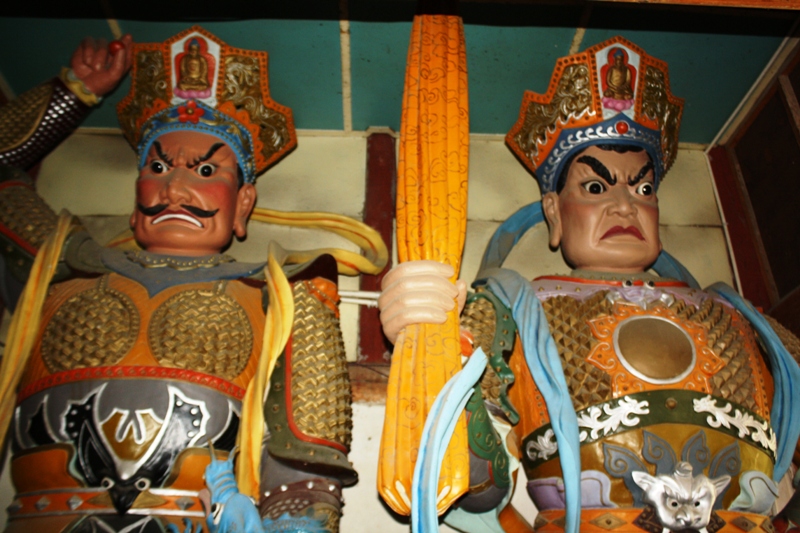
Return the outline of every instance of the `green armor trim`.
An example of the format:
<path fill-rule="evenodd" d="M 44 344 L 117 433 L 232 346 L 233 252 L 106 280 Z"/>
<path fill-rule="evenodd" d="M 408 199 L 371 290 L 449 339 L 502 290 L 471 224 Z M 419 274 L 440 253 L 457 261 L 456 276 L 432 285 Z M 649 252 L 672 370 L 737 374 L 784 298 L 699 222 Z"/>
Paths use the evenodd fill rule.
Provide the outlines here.
<path fill-rule="evenodd" d="M 285 353 L 278 358 L 270 382 L 270 388 L 265 406 L 265 417 L 270 434 L 270 438 L 267 443 L 267 449 L 272 456 L 302 470 L 338 478 L 347 487 L 357 482 L 357 474 L 352 465 L 348 460 L 346 454 L 335 448 L 302 440 L 295 435 L 289 426 L 285 396 Z"/>
<path fill-rule="evenodd" d="M 487 290 L 479 290 L 478 292 L 472 293 L 468 296 L 467 305 L 481 299 L 485 299 L 494 307 L 496 316 L 494 334 L 489 353 L 489 365 L 496 375 L 500 382 L 500 392 L 498 397 L 499 405 L 512 425 L 519 423 L 519 415 L 508 397 L 507 388 L 514 383 L 515 377 L 507 362 L 506 358 L 511 352 L 514 345 L 517 329 L 510 310 L 492 293 Z"/>
<path fill-rule="evenodd" d="M 509 469 L 509 461 L 500 436 L 494 428 L 482 397 L 480 385 L 477 385 L 465 408 L 470 415 L 468 422 L 468 441 L 470 449 L 474 455 L 491 463 L 492 478 L 496 487 L 503 489 L 508 488 L 511 484 Z"/>
<path fill-rule="evenodd" d="M 673 424 L 692 425 L 712 429 L 743 441 L 763 451 L 774 463 L 776 444 L 776 436 L 768 421 L 752 411 L 738 404 L 704 393 L 687 390 L 662 390 L 632 394 L 607 402 L 597 404 L 577 412 L 581 445 L 591 444 L 607 437 L 640 428 L 661 424 Z M 522 460 L 526 469 L 533 469 L 558 456 L 558 449 L 551 425 L 547 424 L 526 436 L 522 443 Z"/>

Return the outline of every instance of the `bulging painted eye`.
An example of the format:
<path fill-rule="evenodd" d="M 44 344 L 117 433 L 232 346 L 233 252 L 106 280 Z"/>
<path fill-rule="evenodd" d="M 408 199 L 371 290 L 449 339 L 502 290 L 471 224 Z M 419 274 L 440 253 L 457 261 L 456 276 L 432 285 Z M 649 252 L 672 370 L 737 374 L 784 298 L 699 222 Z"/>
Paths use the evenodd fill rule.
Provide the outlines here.
<path fill-rule="evenodd" d="M 651 196 L 654 192 L 654 188 L 653 184 L 648 182 L 644 182 L 639 185 L 636 189 L 636 193 L 643 196 Z"/>
<path fill-rule="evenodd" d="M 149 479 L 145 478 L 140 478 L 136 481 L 135 486 L 135 488 L 140 491 L 144 491 L 150 488 L 151 484 Z"/>
<path fill-rule="evenodd" d="M 159 160 L 153 160 L 150 164 L 150 169 L 153 173 L 157 174 L 161 174 L 167 172 L 168 168 L 166 164 Z"/>
<path fill-rule="evenodd" d="M 208 163 L 203 163 L 205 164 L 200 165 L 197 170 L 198 174 L 204 177 L 209 177 L 214 174 L 216 170 L 216 166 Z"/>
<path fill-rule="evenodd" d="M 582 186 L 585 190 L 591 194 L 600 194 L 606 191 L 606 187 L 601 181 L 597 180 L 593 180 L 582 184 Z"/>
<path fill-rule="evenodd" d="M 109 489 L 113 487 L 115 483 L 112 479 L 108 477 L 104 477 L 101 482 L 101 487 L 105 489 Z"/>

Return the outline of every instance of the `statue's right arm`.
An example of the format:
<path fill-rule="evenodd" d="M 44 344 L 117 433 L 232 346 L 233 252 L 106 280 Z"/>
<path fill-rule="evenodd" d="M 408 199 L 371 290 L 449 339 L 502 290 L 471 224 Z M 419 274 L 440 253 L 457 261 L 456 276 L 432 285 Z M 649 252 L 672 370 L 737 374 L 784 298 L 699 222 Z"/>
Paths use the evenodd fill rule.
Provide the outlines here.
<path fill-rule="evenodd" d="M 37 163 L 76 129 L 102 97 L 114 89 L 127 71 L 131 60 L 131 37 L 127 35 L 120 40 L 122 47 L 113 54 L 109 53 L 104 40 L 84 39 L 73 54 L 69 69 L 65 68 L 58 76 L 20 95 L 0 108 L 0 166 L 10 166 L 27 169 Z"/>
<path fill-rule="evenodd" d="M 38 249 L 56 226 L 57 215 L 36 193 L 33 181 L 22 171 L 37 163 L 77 128 L 100 97 L 111 91 L 127 71 L 131 58 L 131 37 L 126 35 L 120 42 L 121 46 L 113 55 L 109 53 L 103 40 L 84 39 L 73 55 L 70 69 L 64 69 L 59 76 L 26 92 L 0 108 L 0 297 L 8 308 L 13 308 L 26 279 Z M 70 241 L 74 250 L 76 241 L 87 243 L 86 235 L 76 233 Z M 66 274 L 63 267 L 59 275 Z"/>
<path fill-rule="evenodd" d="M 384 279 L 378 304 L 384 333 L 391 342 L 395 342 L 401 330 L 407 326 L 420 323 L 443 323 L 447 313 L 457 305 L 461 316 L 462 334 L 473 341 L 475 348 L 482 347 L 487 354 L 494 353 L 502 343 L 495 342 L 498 334 L 506 333 L 505 344 L 511 349 L 515 335 L 512 327 L 496 328 L 497 315 L 505 315 L 494 310 L 494 305 L 502 305 L 495 298 L 472 297 L 466 306 L 466 285 L 461 280 L 454 284 L 450 281 L 453 271 L 452 267 L 433 261 L 412 261 L 401 264 L 388 273 Z M 470 492 L 456 504 L 467 513 L 483 513 L 500 505 L 513 485 L 509 468 L 508 446 L 495 428 L 494 424 L 511 425 L 498 398 L 506 392 L 498 380 L 496 372 L 490 366 L 480 383 L 476 385 L 474 395 L 467 405 L 470 457 Z M 514 438 L 514 433 L 505 430 L 506 438 Z"/>

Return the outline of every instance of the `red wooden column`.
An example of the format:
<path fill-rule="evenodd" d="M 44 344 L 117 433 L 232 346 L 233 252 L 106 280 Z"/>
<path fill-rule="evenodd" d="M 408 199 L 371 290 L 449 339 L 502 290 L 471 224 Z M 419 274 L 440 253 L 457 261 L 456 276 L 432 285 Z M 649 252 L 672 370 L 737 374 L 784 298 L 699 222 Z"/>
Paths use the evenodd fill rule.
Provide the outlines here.
<path fill-rule="evenodd" d="M 767 267 L 764 263 L 763 252 L 758 245 L 757 238 L 753 233 L 753 228 L 757 228 L 755 221 L 748 220 L 748 214 L 753 211 L 746 206 L 746 192 L 742 191 L 729 155 L 725 147 L 717 146 L 708 151 L 708 155 L 720 202 L 723 210 L 738 273 L 741 294 L 756 306 L 766 310 L 772 308 L 772 299 L 765 281 L 768 275 L 765 271 Z"/>
<path fill-rule="evenodd" d="M 371 133 L 367 139 L 366 189 L 363 221 L 380 233 L 390 250 L 393 248 L 393 228 L 395 215 L 396 157 L 395 136 L 390 133 Z M 392 347 L 383 334 L 380 324 L 378 309 L 373 307 L 361 306 L 359 314 L 359 342 L 357 358 L 358 362 L 350 365 L 350 370 L 353 388 L 353 398 L 357 401 L 384 401 Z M 380 291 L 380 285 L 384 275 L 392 267 L 391 252 L 389 261 L 383 272 L 378 275 L 361 275 L 360 289 L 366 291 Z"/>

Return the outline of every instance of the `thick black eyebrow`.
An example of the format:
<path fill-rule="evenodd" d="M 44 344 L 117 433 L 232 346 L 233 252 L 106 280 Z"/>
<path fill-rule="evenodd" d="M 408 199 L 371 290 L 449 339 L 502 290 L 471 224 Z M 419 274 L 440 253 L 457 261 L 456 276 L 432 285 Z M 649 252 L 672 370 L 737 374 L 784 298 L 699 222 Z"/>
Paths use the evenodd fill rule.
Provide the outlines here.
<path fill-rule="evenodd" d="M 211 146 L 207 153 L 203 156 L 199 157 L 192 163 L 187 165 L 187 168 L 192 168 L 209 159 L 213 156 L 213 154 L 225 145 L 224 143 L 216 143 Z"/>
<path fill-rule="evenodd" d="M 636 176 L 628 181 L 629 186 L 635 185 L 643 179 L 654 167 L 653 161 L 648 161 L 642 168 Z"/>
<path fill-rule="evenodd" d="M 160 144 L 158 141 L 154 141 L 153 144 L 154 147 L 158 156 L 163 160 L 170 166 L 174 166 L 173 161 L 164 153 Z"/>
<path fill-rule="evenodd" d="M 585 164 L 591 167 L 593 171 L 610 185 L 616 185 L 617 179 L 611 175 L 609 171 L 605 165 L 597 159 L 589 155 L 583 155 L 577 159 L 577 162 Z"/>

